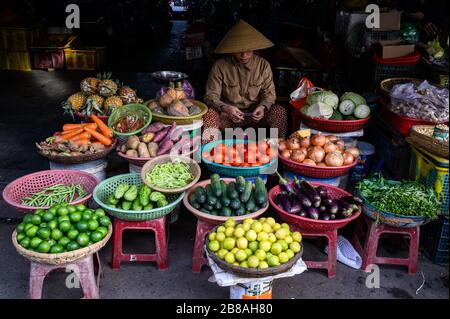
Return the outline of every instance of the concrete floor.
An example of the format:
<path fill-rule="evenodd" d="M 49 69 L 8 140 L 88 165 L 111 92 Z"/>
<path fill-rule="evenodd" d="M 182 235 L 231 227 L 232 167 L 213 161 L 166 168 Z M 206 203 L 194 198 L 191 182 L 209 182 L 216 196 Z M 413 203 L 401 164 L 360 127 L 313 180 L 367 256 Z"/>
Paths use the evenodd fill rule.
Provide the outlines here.
<path fill-rule="evenodd" d="M 35 151 L 34 142 L 44 139 L 70 119 L 62 114 L 59 103 L 78 89 L 79 81 L 90 73 L 61 71 L 49 73 L 44 71 L 22 72 L 12 72 L 0 71 L 0 144 L 4 150 L 0 155 L 0 190 L 11 181 L 30 172 L 48 169 L 48 162 Z M 101 298 L 174 298 L 189 299 L 228 298 L 229 290 L 207 281 L 212 273 L 206 266 L 200 274 L 192 274 L 191 263 L 195 230 L 195 218 L 182 207 L 179 220 L 170 225 L 169 256 L 169 269 L 164 272 L 158 271 L 154 264 L 124 264 L 119 271 L 113 271 L 109 264 L 111 257 L 111 241 L 100 253 L 104 275 L 101 281 Z M 344 299 L 365 298 L 392 298 L 449 299 L 448 267 L 435 265 L 420 253 L 419 272 L 415 275 L 408 275 L 405 268 L 385 266 L 380 268 L 380 289 L 367 289 L 365 283 L 367 274 L 338 263 L 336 279 L 328 279 L 323 270 L 310 270 L 303 274 L 292 278 L 278 280 L 274 283 L 273 298 L 296 299 L 340 298 Z M 28 298 L 29 262 L 18 254 L 11 243 L 10 237 L 21 216 L 0 198 L 0 298 Z M 181 63 L 174 64 L 175 57 L 182 57 L 182 52 L 178 48 L 179 37 L 184 27 L 184 23 L 176 22 L 169 42 L 151 51 L 140 72 L 120 71 L 137 68 L 136 57 L 128 57 L 114 73 L 116 77 L 136 88 L 144 99 L 153 97 L 157 86 L 152 80 L 148 72 L 172 66 L 177 67 Z M 45 280 L 43 298 L 80 298 L 82 294 L 80 289 L 67 289 L 64 284 L 67 274 L 56 271 Z M 128 236 L 125 251 L 142 252 L 153 252 L 152 235 L 137 233 Z M 112 154 L 108 159 L 108 176 L 126 172 L 127 164 Z M 307 241 L 305 245 L 305 258 L 325 259 L 315 242 Z M 385 242 L 381 249 L 381 254 L 404 256 L 404 250 Z M 146 57 L 147 53 L 137 52 L 137 56 Z"/>

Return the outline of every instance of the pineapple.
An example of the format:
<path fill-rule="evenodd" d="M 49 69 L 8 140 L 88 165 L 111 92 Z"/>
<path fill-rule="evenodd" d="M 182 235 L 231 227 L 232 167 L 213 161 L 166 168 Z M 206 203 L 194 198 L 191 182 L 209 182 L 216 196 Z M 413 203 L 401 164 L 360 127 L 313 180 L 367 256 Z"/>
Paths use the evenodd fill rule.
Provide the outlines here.
<path fill-rule="evenodd" d="M 67 101 L 63 102 L 63 108 L 65 111 L 73 116 L 74 111 L 75 112 L 79 112 L 83 109 L 85 108 L 87 100 L 85 96 L 81 91 L 70 96 L 67 100 Z"/>
<path fill-rule="evenodd" d="M 80 84 L 81 91 L 85 94 L 87 94 L 88 95 L 97 93 L 97 88 L 100 81 L 96 78 L 90 77 L 83 79 Z"/>
<path fill-rule="evenodd" d="M 108 79 L 104 80 L 102 80 L 98 85 L 98 93 L 102 95 L 102 96 L 109 97 L 115 95 L 118 89 L 118 87 L 117 83 L 112 80 Z"/>
<path fill-rule="evenodd" d="M 122 100 L 124 104 L 126 104 L 133 103 L 137 98 L 137 92 L 128 86 L 124 86 L 120 88 L 118 94 L 119 96 Z"/>
<path fill-rule="evenodd" d="M 108 97 L 105 101 L 103 107 L 106 114 L 109 114 L 116 110 L 118 108 L 123 106 L 123 103 L 121 99 L 117 96 L 110 96 L 112 97 Z"/>
<path fill-rule="evenodd" d="M 87 106 L 84 113 L 87 115 L 91 115 L 93 113 L 102 114 L 104 113 L 103 106 L 104 102 L 104 98 L 98 95 L 95 94 L 90 96 L 87 99 L 86 106 Z"/>

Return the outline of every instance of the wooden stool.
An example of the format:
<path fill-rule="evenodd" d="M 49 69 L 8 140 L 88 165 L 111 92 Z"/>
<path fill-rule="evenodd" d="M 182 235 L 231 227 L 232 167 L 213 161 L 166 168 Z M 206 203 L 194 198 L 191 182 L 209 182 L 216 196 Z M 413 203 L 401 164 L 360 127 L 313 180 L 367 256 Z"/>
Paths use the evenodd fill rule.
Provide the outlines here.
<path fill-rule="evenodd" d="M 114 238 L 113 245 L 112 268 L 116 270 L 120 269 L 120 265 L 122 261 L 133 262 L 151 262 L 156 261 L 158 271 L 167 270 L 168 266 L 167 244 L 165 227 L 166 223 L 166 216 L 153 220 L 132 222 L 116 219 L 114 221 Z M 128 229 L 149 230 L 155 232 L 155 238 L 156 254 L 124 254 L 122 250 L 122 239 L 123 231 Z"/>
<path fill-rule="evenodd" d="M 74 262 L 58 265 L 53 265 L 31 262 L 30 271 L 30 280 L 29 284 L 30 292 L 30 299 L 41 299 L 44 279 L 51 271 L 64 268 L 72 270 L 78 277 L 84 293 L 84 299 L 99 299 L 99 279 L 101 275 L 101 263 L 97 252 L 96 255 L 99 267 L 98 270 L 97 281 L 95 278 L 93 255 L 90 255 Z"/>
<path fill-rule="evenodd" d="M 208 259 L 205 258 L 203 249 L 205 240 L 206 234 L 212 230 L 216 225 L 210 224 L 198 219 L 197 223 L 196 238 L 195 236 L 194 250 L 192 262 L 192 272 L 196 273 L 200 273 L 203 265 L 208 265 Z"/>
<path fill-rule="evenodd" d="M 290 224 L 291 229 L 295 231 L 299 231 L 303 238 L 326 237 L 328 244 L 328 257 L 327 261 L 304 261 L 308 268 L 313 269 L 326 269 L 327 271 L 328 278 L 334 278 L 336 275 L 337 253 L 337 230 L 326 231 L 322 231 L 305 230 L 300 228 L 296 225 Z"/>
<path fill-rule="evenodd" d="M 362 258 L 362 270 L 365 272 L 370 272 L 370 265 L 375 264 L 386 264 L 408 266 L 408 274 L 415 274 L 417 271 L 417 266 L 419 243 L 420 227 L 404 228 L 400 228 L 382 224 L 378 224 L 367 216 L 363 218 L 359 219 L 353 238 L 353 243 L 356 249 Z M 378 244 L 380 237 L 383 233 L 394 234 L 407 235 L 410 237 L 409 252 L 409 258 L 399 258 L 377 257 L 377 252 Z M 360 236 L 363 235 L 363 227 L 365 223 L 368 227 L 368 232 L 365 240 L 364 249 L 361 245 L 360 240 Z"/>

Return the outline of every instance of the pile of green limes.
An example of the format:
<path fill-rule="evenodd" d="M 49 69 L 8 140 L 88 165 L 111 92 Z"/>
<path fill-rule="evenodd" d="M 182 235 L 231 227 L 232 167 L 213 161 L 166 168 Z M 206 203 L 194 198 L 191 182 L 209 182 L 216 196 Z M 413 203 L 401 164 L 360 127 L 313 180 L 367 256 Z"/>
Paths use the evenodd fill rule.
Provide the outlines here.
<path fill-rule="evenodd" d="M 54 254 L 72 251 L 86 247 L 102 240 L 108 233 L 108 228 L 111 222 L 103 209 L 92 210 L 81 204 L 71 206 L 67 204 L 59 204 L 51 207 L 47 210 L 40 209 L 36 210 L 34 214 L 28 214 L 24 216 L 22 223 L 17 226 L 17 242 L 25 249 L 42 253 L 49 253 Z"/>

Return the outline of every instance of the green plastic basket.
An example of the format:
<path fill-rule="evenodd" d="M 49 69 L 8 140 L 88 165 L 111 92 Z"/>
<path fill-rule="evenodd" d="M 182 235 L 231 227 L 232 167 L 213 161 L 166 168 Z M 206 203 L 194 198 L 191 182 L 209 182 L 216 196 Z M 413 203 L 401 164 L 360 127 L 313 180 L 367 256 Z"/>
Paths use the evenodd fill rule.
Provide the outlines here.
<path fill-rule="evenodd" d="M 254 177 L 262 175 L 270 174 L 276 171 L 278 165 L 277 158 L 266 164 L 260 166 L 254 167 L 237 167 L 224 165 L 215 163 L 206 159 L 202 155 L 202 161 L 206 168 L 210 171 L 218 174 L 223 177 L 236 177 L 240 176 L 245 177 Z M 208 143 L 202 146 L 201 152 L 210 151 L 218 145 L 222 143 L 226 145 L 230 145 L 242 143 L 243 144 L 247 144 L 249 140 L 219 140 Z"/>
<path fill-rule="evenodd" d="M 166 195 L 170 204 L 164 207 L 141 211 L 131 211 L 110 207 L 106 203 L 109 196 L 113 194 L 117 186 L 123 183 L 139 186 L 143 184 L 140 174 L 131 173 L 133 174 L 129 174 L 119 175 L 105 180 L 98 185 L 94 190 L 93 195 L 95 202 L 107 211 L 111 215 L 119 219 L 129 221 L 145 221 L 159 218 L 169 214 L 180 204 L 185 194 L 184 192 L 180 194 L 170 195 Z"/>
<path fill-rule="evenodd" d="M 138 134 L 142 131 L 148 126 L 149 126 L 152 120 L 152 113 L 149 108 L 145 105 L 141 104 L 128 104 L 115 110 L 111 115 L 108 120 L 108 127 L 111 128 L 116 136 L 118 136 L 120 140 L 123 140 L 123 137 L 126 137 Z M 127 133 L 122 133 L 117 131 L 113 129 L 113 125 L 121 116 L 134 113 L 139 111 L 147 116 L 147 120 L 144 124 L 143 127 L 135 131 Z"/>

